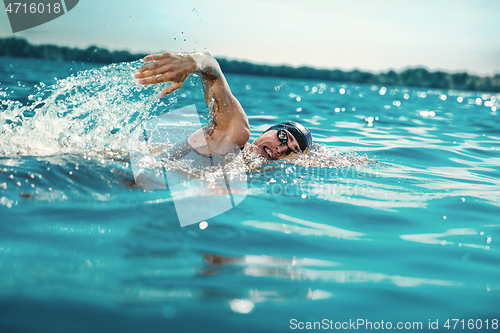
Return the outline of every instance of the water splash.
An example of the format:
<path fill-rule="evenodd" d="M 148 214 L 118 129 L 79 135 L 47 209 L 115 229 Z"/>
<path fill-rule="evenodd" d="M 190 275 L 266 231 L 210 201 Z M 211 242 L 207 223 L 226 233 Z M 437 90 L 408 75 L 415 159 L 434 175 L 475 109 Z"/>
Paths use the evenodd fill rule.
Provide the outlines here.
<path fill-rule="evenodd" d="M 29 97 L 30 102 L 24 105 L 17 101 L 2 100 L 4 111 L 0 113 L 0 156 L 40 156 L 64 153 L 77 153 L 93 151 L 98 153 L 115 152 L 122 156 L 126 154 L 126 141 L 131 132 L 144 121 L 167 110 L 178 103 L 175 94 L 165 102 L 158 99 L 161 86 L 140 87 L 131 76 L 143 63 L 139 61 L 128 63 L 120 63 L 80 72 L 65 79 L 59 79 L 54 85 L 48 86 L 42 83 L 36 86 L 37 92 Z"/>
<path fill-rule="evenodd" d="M 137 129 L 141 130 L 150 119 L 179 107 L 187 101 L 199 99 L 201 102 L 203 93 L 197 76 L 192 76 L 180 91 L 175 92 L 167 98 L 160 100 L 159 95 L 163 85 L 145 86 L 138 85 L 132 75 L 142 64 L 142 60 L 128 63 L 121 63 L 83 71 L 64 79 L 59 79 L 52 86 L 41 83 L 35 87 L 37 92 L 29 96 L 29 103 L 23 104 L 19 101 L 7 99 L 8 95 L 3 91 L 1 106 L 4 110 L 0 114 L 0 156 L 6 157 L 21 156 L 42 156 L 62 154 L 90 155 L 95 154 L 123 158 L 127 158 L 129 153 L 128 141 L 132 133 Z M 307 154 L 289 157 L 285 162 L 307 167 L 337 168 L 342 167 L 357 167 L 369 163 L 368 158 L 354 153 L 340 154 L 333 149 L 322 145 L 314 144 Z M 240 162 L 231 164 L 230 169 L 232 174 L 257 171 L 262 165 L 276 162 L 267 162 L 246 148 L 244 154 L 244 168 Z M 183 171 L 192 176 L 209 179 L 215 170 L 207 169 L 201 170 L 179 163 L 170 168 Z M 209 108 L 199 114 L 204 124 L 211 122 Z M 176 142 L 165 142 L 164 150 L 169 148 Z"/>
<path fill-rule="evenodd" d="M 303 154 L 292 154 L 285 160 L 299 166 L 311 168 L 341 168 L 345 167 L 354 168 L 369 166 L 378 162 L 371 161 L 366 154 L 360 155 L 351 150 L 344 152 L 338 150 L 338 149 L 320 144 L 315 143 Z"/>

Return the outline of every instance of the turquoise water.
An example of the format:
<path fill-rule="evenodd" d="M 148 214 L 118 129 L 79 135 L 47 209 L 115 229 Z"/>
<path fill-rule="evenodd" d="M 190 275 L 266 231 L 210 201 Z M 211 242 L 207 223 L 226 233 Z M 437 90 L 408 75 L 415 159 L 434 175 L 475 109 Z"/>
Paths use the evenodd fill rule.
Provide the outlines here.
<path fill-rule="evenodd" d="M 489 330 L 500 320 L 500 256 L 497 242 L 500 236 L 500 125 L 498 115 L 500 94 L 429 90 L 231 75 L 226 75 L 232 90 L 248 114 L 254 139 L 271 124 L 288 119 L 298 119 L 312 129 L 315 145 L 308 154 L 280 162 L 264 162 L 251 156 L 246 171 L 249 190 L 244 201 L 231 210 L 210 219 L 204 231 L 196 224 L 180 228 L 170 190 L 147 190 L 135 184 L 127 143 L 132 132 L 154 117 L 193 103 L 205 118 L 206 112 L 199 80 L 193 77 L 178 93 L 159 102 L 160 87 L 137 86 L 130 75 L 141 63 L 119 64 L 98 68 L 90 65 L 17 58 L 0 58 L 0 89 L 2 108 L 0 115 L 0 323 L 1 332 L 278 332 L 293 331 L 298 323 L 330 321 L 334 324 L 362 320 L 376 325 L 421 322 L 423 332 L 437 319 L 438 331 Z"/>

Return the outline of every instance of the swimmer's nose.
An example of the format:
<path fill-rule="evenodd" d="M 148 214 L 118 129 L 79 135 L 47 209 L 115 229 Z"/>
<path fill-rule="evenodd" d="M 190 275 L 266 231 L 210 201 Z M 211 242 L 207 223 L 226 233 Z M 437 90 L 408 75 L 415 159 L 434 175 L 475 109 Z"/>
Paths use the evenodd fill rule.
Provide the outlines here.
<path fill-rule="evenodd" d="M 277 157 L 278 156 L 283 156 L 281 155 L 286 154 L 287 149 L 288 151 L 288 146 L 284 144 L 280 145 L 275 147 Z"/>

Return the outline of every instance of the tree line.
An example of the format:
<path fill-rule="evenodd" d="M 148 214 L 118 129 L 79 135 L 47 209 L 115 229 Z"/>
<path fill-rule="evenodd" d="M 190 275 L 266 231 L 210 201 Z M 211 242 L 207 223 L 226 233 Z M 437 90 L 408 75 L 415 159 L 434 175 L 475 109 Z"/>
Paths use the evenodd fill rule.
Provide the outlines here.
<path fill-rule="evenodd" d="M 349 71 L 321 69 L 306 67 L 276 66 L 255 64 L 247 62 L 217 58 L 223 72 L 230 73 L 303 79 L 384 85 L 394 85 L 430 88 L 481 91 L 500 92 L 500 73 L 490 77 L 482 77 L 465 73 L 448 73 L 440 71 L 431 72 L 423 68 L 413 68 L 404 70 L 398 73 L 392 70 L 385 73 L 376 74 L 357 70 Z M 145 54 L 134 54 L 127 51 L 112 51 L 92 45 L 86 49 L 81 49 L 50 45 L 34 45 L 23 39 L 11 37 L 0 39 L 0 56 L 27 57 L 57 60 L 89 62 L 108 64 L 113 63 L 134 61 L 145 56 Z"/>

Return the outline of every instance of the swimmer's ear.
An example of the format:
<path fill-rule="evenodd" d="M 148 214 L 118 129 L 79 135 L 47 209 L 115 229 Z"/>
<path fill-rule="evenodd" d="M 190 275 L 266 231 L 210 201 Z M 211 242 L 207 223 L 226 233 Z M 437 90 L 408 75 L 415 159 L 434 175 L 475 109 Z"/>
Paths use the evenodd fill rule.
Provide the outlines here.
<path fill-rule="evenodd" d="M 161 95 L 160 93 L 160 98 L 162 98 L 168 94 L 169 94 L 182 87 L 182 83 L 180 82 L 172 82 L 169 86 L 162 90 Z"/>

